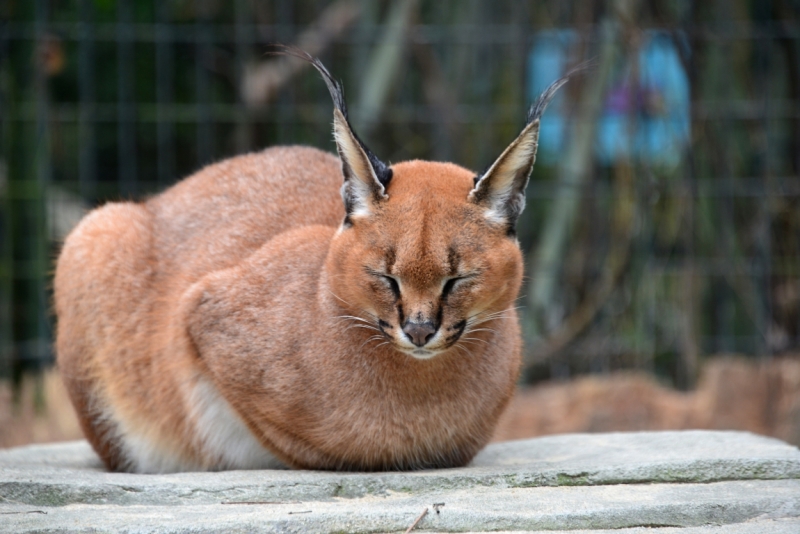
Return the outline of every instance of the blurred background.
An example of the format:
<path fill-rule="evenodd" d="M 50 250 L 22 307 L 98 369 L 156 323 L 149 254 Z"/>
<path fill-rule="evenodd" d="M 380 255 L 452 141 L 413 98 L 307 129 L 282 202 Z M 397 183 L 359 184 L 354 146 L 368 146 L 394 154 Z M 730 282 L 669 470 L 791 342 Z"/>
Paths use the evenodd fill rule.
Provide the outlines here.
<path fill-rule="evenodd" d="M 543 118 L 538 159 L 528 190 L 528 206 L 518 226 L 528 268 L 519 303 L 527 346 L 520 391 L 497 432 L 497 440 L 556 432 L 682 428 L 735 428 L 770 434 L 800 445 L 800 0 L 333 0 L 4 0 L 0 5 L 0 446 L 81 436 L 54 367 L 51 276 L 61 241 L 86 211 L 107 201 L 147 198 L 211 162 L 277 144 L 305 144 L 333 151 L 330 98 L 318 75 L 301 62 L 266 55 L 270 43 L 294 44 L 320 57 L 345 86 L 355 129 L 380 158 L 391 163 L 412 158 L 452 161 L 477 171 L 490 164 L 523 127 L 526 109 L 544 87 L 576 64 L 592 58 L 594 66 L 565 87 Z"/>

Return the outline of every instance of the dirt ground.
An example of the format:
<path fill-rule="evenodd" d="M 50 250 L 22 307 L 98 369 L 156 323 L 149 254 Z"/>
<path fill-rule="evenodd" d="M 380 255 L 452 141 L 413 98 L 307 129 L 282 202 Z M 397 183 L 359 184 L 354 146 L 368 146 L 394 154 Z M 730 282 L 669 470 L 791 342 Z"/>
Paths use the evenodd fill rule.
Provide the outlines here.
<path fill-rule="evenodd" d="M 638 373 L 618 373 L 607 376 L 591 376 L 564 383 L 551 383 L 519 391 L 504 414 L 493 437 L 497 441 L 558 433 L 685 429 L 744 430 L 764 435 L 773 436 L 800 446 L 800 358 L 778 358 L 767 361 L 757 361 L 728 357 L 709 360 L 704 367 L 696 391 L 683 393 L 661 386 L 650 376 Z"/>
<path fill-rule="evenodd" d="M 54 369 L 39 377 L 25 377 L 17 398 L 13 398 L 11 386 L 7 381 L 0 381 L 0 448 L 26 444 L 81 439 L 82 433 L 76 416 L 60 377 Z"/>
<path fill-rule="evenodd" d="M 760 362 L 738 358 L 714 358 L 705 365 L 697 390 L 687 393 L 677 392 L 659 385 L 652 377 L 639 373 L 618 373 L 605 376 L 584 377 L 562 383 L 549 383 L 519 391 L 501 420 L 494 437 L 498 441 L 558 433 L 702 428 L 746 430 L 779 438 L 800 446 L 800 358 L 783 358 Z M 27 378 L 16 400 L 7 382 L 0 382 L 0 448 L 33 443 L 79 439 L 83 436 L 57 371 L 50 371 L 37 379 Z"/>

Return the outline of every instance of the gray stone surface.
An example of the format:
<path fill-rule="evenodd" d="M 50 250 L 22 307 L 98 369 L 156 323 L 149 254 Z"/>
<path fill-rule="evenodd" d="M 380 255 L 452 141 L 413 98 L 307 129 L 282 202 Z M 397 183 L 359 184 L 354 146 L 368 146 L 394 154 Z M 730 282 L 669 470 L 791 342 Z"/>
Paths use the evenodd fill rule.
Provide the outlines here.
<path fill-rule="evenodd" d="M 242 471 L 161 475 L 136 475 L 105 472 L 86 442 L 24 447 L 0 451 L 0 532 L 81 532 L 104 531 L 137 532 L 404 532 L 426 506 L 430 511 L 416 528 L 421 531 L 551 531 L 635 533 L 646 532 L 694 534 L 800 533 L 800 450 L 780 441 L 746 433 L 693 431 L 564 435 L 491 445 L 467 468 L 403 473 L 338 473 L 299 471 Z M 435 513 L 433 504 L 444 503 Z"/>

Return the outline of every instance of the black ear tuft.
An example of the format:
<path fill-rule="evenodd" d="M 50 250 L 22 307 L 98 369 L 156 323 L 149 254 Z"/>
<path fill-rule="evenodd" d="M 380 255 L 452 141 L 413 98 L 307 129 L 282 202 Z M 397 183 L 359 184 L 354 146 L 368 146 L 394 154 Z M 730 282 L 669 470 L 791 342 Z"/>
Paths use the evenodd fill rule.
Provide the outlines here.
<path fill-rule="evenodd" d="M 310 63 L 320 74 L 328 89 L 335 107 L 341 114 L 351 134 L 367 157 L 377 179 L 384 188 L 388 187 L 392 174 L 391 168 L 381 161 L 361 140 L 354 131 L 350 123 L 343 89 L 341 85 L 332 75 L 319 59 L 296 47 L 274 43 L 275 50 L 270 53 L 298 58 Z"/>
<path fill-rule="evenodd" d="M 578 65 L 570 70 L 563 76 L 548 86 L 544 91 L 531 106 L 528 111 L 526 119 L 526 125 L 530 124 L 535 121 L 540 119 L 543 113 L 559 89 L 571 79 L 574 75 L 582 72 L 594 66 L 594 60 L 588 60 Z"/>

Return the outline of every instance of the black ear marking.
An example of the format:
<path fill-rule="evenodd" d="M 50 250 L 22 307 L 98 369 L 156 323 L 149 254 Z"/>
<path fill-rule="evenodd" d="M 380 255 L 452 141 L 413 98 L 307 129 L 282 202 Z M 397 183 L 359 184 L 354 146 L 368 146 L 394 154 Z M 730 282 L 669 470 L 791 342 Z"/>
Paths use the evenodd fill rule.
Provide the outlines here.
<path fill-rule="evenodd" d="M 345 127 L 367 159 L 376 179 L 382 187 L 384 193 L 392 177 L 392 169 L 378 158 L 363 142 L 354 131 L 350 123 L 343 89 L 341 85 L 332 75 L 319 59 L 296 47 L 279 44 L 275 44 L 273 54 L 289 56 L 303 60 L 311 64 L 321 75 L 330 93 L 335 109 L 340 115 Z M 343 157 L 343 170 L 347 179 L 349 173 L 354 172 L 352 167 Z M 342 150 L 340 146 L 340 157 Z"/>

